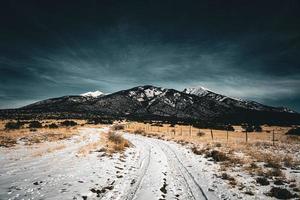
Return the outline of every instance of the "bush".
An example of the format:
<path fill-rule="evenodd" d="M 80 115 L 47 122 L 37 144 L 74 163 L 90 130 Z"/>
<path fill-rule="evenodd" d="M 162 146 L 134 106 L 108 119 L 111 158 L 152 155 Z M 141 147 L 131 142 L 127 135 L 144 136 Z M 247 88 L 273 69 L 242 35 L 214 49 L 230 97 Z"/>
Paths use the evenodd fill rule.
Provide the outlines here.
<path fill-rule="evenodd" d="M 198 131 L 197 134 L 198 137 L 204 136 L 205 134 L 206 133 L 202 131 Z"/>
<path fill-rule="evenodd" d="M 263 177 L 258 177 L 257 179 L 256 177 L 256 182 L 261 185 L 265 186 L 270 184 L 270 183 L 267 178 Z"/>
<path fill-rule="evenodd" d="M 71 121 L 68 120 L 61 122 L 61 125 L 64 126 L 75 126 L 78 124 L 74 121 Z"/>
<path fill-rule="evenodd" d="M 246 124 L 242 124 L 241 126 L 244 130 L 244 132 L 262 132 L 262 130 L 261 126 L 256 124 L 257 125 Z"/>
<path fill-rule="evenodd" d="M 5 125 L 5 128 L 6 130 L 19 129 L 23 126 L 24 123 L 23 123 L 19 121 L 15 122 L 11 121 L 9 123 L 8 121 Z"/>
<path fill-rule="evenodd" d="M 51 125 L 50 123 L 48 127 L 52 129 L 58 128 L 58 125 L 54 123 L 51 123 Z"/>
<path fill-rule="evenodd" d="M 217 130 L 226 131 L 234 131 L 234 130 L 233 126 L 229 125 L 219 124 L 209 124 L 209 125 L 202 127 L 204 128 L 208 128 Z M 195 127 L 197 127 L 196 125 Z"/>
<path fill-rule="evenodd" d="M 279 199 L 289 199 L 297 197 L 299 195 L 293 194 L 291 192 L 284 188 L 275 187 L 271 187 L 273 188 L 269 191 L 268 195 Z"/>
<path fill-rule="evenodd" d="M 219 162 L 225 161 L 230 159 L 226 156 L 226 154 L 225 153 L 218 151 L 214 150 L 210 152 L 207 152 L 205 157 L 208 158 L 206 157 L 211 157 L 214 161 Z"/>
<path fill-rule="evenodd" d="M 262 132 L 262 127 L 258 125 L 255 125 L 254 127 L 254 131 L 257 132 Z"/>
<path fill-rule="evenodd" d="M 293 128 L 289 130 L 289 131 L 285 134 L 290 135 L 300 136 L 300 127 L 295 127 L 297 128 Z"/>
<path fill-rule="evenodd" d="M 108 140 L 112 142 L 114 144 L 113 146 L 113 150 L 119 152 L 119 151 L 123 151 L 128 147 L 130 146 L 130 143 L 119 134 L 117 134 L 114 132 L 109 132 L 108 135 Z"/>
<path fill-rule="evenodd" d="M 0 147 L 11 147 L 16 145 L 17 144 L 17 140 L 14 138 L 6 136 L 1 136 L 0 134 Z"/>
<path fill-rule="evenodd" d="M 138 129 L 133 132 L 136 134 L 141 134 L 141 135 L 145 134 L 145 131 L 141 129 Z"/>
<path fill-rule="evenodd" d="M 121 135 L 117 134 L 114 132 L 109 132 L 108 135 L 108 139 L 113 142 L 117 144 L 118 144 L 122 143 L 124 139 Z"/>
<path fill-rule="evenodd" d="M 124 125 L 120 124 L 116 124 L 114 125 L 113 126 L 113 130 L 123 130 L 125 128 Z"/>
<path fill-rule="evenodd" d="M 41 123 L 38 121 L 31 121 L 29 125 L 29 128 L 33 129 L 38 128 L 42 128 L 42 123 Z"/>
<path fill-rule="evenodd" d="M 205 151 L 206 150 L 200 150 L 196 147 L 192 147 L 191 150 L 194 154 L 199 155 L 203 154 Z"/>
<path fill-rule="evenodd" d="M 234 177 L 233 177 L 226 173 L 222 173 L 221 178 L 224 180 L 228 180 L 232 181 L 235 180 Z"/>

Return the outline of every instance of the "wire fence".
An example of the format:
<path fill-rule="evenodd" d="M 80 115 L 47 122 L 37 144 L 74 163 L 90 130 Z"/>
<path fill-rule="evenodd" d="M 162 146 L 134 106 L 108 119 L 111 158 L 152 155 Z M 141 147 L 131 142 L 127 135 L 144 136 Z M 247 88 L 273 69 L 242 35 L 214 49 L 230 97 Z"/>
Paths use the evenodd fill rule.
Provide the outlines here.
<path fill-rule="evenodd" d="M 266 142 L 270 143 L 274 145 L 278 142 L 289 142 L 291 138 L 295 142 L 299 142 L 299 140 L 295 140 L 289 136 L 285 134 L 291 127 L 276 127 L 278 126 L 271 127 L 267 126 L 263 128 L 261 132 L 248 132 L 243 130 L 240 126 L 236 126 L 234 131 L 225 130 L 221 130 L 202 128 L 193 127 L 192 125 L 174 125 L 174 126 L 166 124 L 162 125 L 158 125 L 138 123 L 129 123 L 125 125 L 125 129 L 132 132 L 139 130 L 144 132 L 163 136 L 187 139 L 187 138 L 192 139 L 204 141 L 232 142 L 250 143 L 255 142 Z"/>

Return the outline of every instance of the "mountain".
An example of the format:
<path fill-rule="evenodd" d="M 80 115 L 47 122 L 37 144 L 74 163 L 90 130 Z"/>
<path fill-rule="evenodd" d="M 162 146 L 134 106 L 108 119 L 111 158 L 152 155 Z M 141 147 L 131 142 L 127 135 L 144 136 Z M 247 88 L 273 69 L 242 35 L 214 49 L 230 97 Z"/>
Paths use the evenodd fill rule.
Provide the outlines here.
<path fill-rule="evenodd" d="M 200 86 L 200 87 L 185 88 L 183 91 L 185 93 L 198 96 L 201 97 L 206 97 L 223 103 L 229 106 L 242 108 L 252 110 L 261 111 L 265 111 L 284 112 L 294 113 L 296 112 L 292 110 L 284 107 L 273 107 L 264 105 L 254 101 L 252 101 L 240 99 L 230 97 L 216 93 L 206 88 Z"/>
<path fill-rule="evenodd" d="M 66 96 L 44 100 L 18 109 L 0 110 L 0 118 L 30 118 L 34 117 L 43 118 L 93 118 L 97 117 L 104 118 L 123 118 L 139 120 L 166 120 L 171 121 L 194 122 L 243 123 L 241 122 L 262 123 L 276 123 L 289 124 L 300 123 L 300 114 L 293 113 L 289 110 L 267 106 L 254 102 L 235 99 L 216 93 L 204 88 L 188 88 L 181 91 L 148 85 L 132 88 L 105 95 L 101 93 L 87 93 L 80 95 Z"/>

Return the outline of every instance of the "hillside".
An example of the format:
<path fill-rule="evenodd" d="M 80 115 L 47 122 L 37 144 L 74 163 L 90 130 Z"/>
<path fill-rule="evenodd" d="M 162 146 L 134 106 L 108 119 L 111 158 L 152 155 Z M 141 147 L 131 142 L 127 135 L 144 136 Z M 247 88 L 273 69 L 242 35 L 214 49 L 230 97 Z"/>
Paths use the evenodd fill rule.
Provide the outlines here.
<path fill-rule="evenodd" d="M 140 86 L 106 95 L 98 92 L 99 95 L 84 95 L 66 96 L 44 100 L 18 109 L 10 109 L 0 111 L 1 118 L 30 118 L 34 117 L 43 118 L 92 118 L 96 117 L 109 118 L 122 118 L 144 120 L 152 120 L 175 121 L 204 123 L 208 122 L 229 123 L 243 123 L 241 122 L 255 123 L 300 124 L 300 114 L 286 108 L 268 106 L 252 101 L 241 100 L 228 97 L 203 88 L 188 88 L 182 91 L 147 85 L 144 86 Z"/>

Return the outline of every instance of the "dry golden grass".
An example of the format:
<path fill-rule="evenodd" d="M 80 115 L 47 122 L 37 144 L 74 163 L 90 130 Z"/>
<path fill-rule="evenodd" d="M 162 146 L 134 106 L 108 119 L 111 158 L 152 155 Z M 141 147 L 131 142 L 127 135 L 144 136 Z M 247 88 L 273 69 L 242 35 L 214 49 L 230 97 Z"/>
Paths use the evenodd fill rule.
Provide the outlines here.
<path fill-rule="evenodd" d="M 33 157 L 37 157 L 45 155 L 46 153 L 50 153 L 64 149 L 66 146 L 64 144 L 61 144 L 47 148 L 43 150 L 37 151 L 33 153 Z"/>
<path fill-rule="evenodd" d="M 119 152 L 123 153 L 125 149 L 131 146 L 130 142 L 124 138 L 123 137 L 120 133 L 117 133 L 113 131 L 108 131 L 110 132 L 99 134 L 100 139 L 98 141 L 90 143 L 80 148 L 78 152 L 78 156 L 85 156 L 91 152 L 95 151 L 99 151 L 107 153 L 109 155 Z"/>
<path fill-rule="evenodd" d="M 77 134 L 78 133 L 77 128 L 79 126 L 71 127 L 72 128 L 65 127 L 61 127 L 53 129 L 45 128 L 31 129 L 27 128 L 28 124 L 25 124 L 22 128 L 18 129 L 10 130 L 4 130 L 5 124 L 9 121 L 5 120 L 1 120 L 3 121 L 0 121 L 0 146 L 7 147 L 11 147 L 17 144 L 17 141 L 20 140 L 24 142 L 25 144 L 30 145 L 35 143 L 39 143 L 47 141 L 53 142 L 54 141 L 62 140 L 67 139 Z M 44 126 L 48 124 L 55 123 L 59 124 L 61 120 L 59 121 L 51 120 L 47 120 L 49 121 L 43 121 Z"/>
<path fill-rule="evenodd" d="M 107 146 L 107 150 L 112 153 L 118 152 L 122 152 L 128 147 L 130 147 L 130 142 L 123 137 L 120 133 L 116 133 L 116 132 L 111 131 L 107 133 L 107 141 L 108 139 Z"/>
<path fill-rule="evenodd" d="M 98 140 L 98 141 L 90 143 L 86 145 L 85 145 L 78 150 L 77 155 L 80 156 L 85 156 L 91 152 L 96 150 L 102 147 L 103 147 L 103 142 L 100 140 Z"/>
<path fill-rule="evenodd" d="M 185 125 L 175 125 L 175 127 L 170 127 L 170 124 L 164 124 L 161 126 L 151 126 L 151 124 L 135 123 L 131 123 L 125 126 L 126 131 L 134 132 L 138 130 L 148 133 L 154 134 L 162 136 L 163 135 L 167 137 L 179 140 L 181 139 L 186 141 L 215 142 L 213 141 L 223 142 L 227 142 L 227 131 L 221 130 L 212 130 L 213 134 L 213 140 L 212 138 L 210 129 L 200 129 L 193 127 Z M 272 133 L 274 129 L 275 137 L 275 142 L 291 142 L 287 140 L 291 137 L 284 135 L 292 127 L 286 127 L 272 126 L 262 125 L 263 131 L 261 132 L 254 132 L 248 133 L 248 143 L 253 143 L 261 141 L 266 142 L 272 143 L 273 135 Z M 234 126 L 235 131 L 228 131 L 228 142 L 235 142 L 239 143 L 246 142 L 246 134 L 242 130 L 241 126 Z M 292 142 L 300 143 L 294 140 Z"/>

